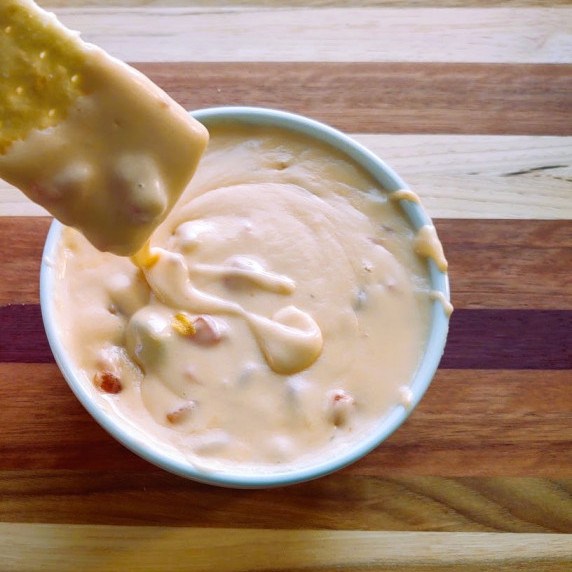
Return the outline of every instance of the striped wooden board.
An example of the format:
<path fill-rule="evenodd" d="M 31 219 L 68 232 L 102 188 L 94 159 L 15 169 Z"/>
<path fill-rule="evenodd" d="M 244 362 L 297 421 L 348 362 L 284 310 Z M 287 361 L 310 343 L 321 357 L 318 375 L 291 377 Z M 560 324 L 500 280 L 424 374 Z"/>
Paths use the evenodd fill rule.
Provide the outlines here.
<path fill-rule="evenodd" d="M 18 191 L 0 182 L 0 571 L 130 570 L 311 571 L 339 570 L 450 571 L 562 571 L 572 569 L 572 67 L 572 4 L 567 0 L 402 0 L 314 1 L 44 0 L 65 22 L 118 57 L 135 64 L 187 108 L 232 104 L 273 106 L 312 116 L 354 135 L 393 166 L 419 194 L 436 223 L 448 255 L 454 305 L 449 342 L 439 370 L 425 398 L 402 428 L 364 459 L 337 474 L 308 483 L 275 490 L 236 491 L 195 484 L 156 469 L 120 446 L 91 419 L 67 388 L 49 350 L 40 318 L 38 283 L 41 252 L 51 218 Z"/>

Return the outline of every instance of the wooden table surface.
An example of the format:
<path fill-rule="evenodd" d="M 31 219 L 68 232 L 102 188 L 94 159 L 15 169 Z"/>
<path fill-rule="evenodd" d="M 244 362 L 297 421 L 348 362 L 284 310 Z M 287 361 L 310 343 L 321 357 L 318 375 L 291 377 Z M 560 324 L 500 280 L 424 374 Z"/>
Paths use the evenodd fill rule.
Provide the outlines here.
<path fill-rule="evenodd" d="M 39 310 L 38 282 L 41 251 L 51 218 L 6 183 L 0 185 L 0 571 L 214 570 L 218 571 L 433 570 L 570 570 L 572 566 L 572 68 L 572 5 L 569 1 L 514 0 L 244 1 L 43 0 L 63 21 L 120 58 L 135 64 L 188 109 L 229 104 L 273 106 L 312 116 L 348 132 L 377 152 L 420 194 L 439 231 L 449 259 L 454 308 L 447 351 L 427 395 L 402 428 L 366 458 L 336 474 L 309 483 L 273 490 L 237 491 L 196 484 L 156 469 L 119 445 L 93 421 L 68 389 L 47 347 Z"/>

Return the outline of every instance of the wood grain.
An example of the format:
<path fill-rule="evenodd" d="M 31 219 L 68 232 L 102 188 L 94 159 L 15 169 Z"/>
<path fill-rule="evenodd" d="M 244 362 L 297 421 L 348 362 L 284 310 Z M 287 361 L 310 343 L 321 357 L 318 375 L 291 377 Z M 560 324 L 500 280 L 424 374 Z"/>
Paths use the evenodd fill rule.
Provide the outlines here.
<path fill-rule="evenodd" d="M 448 342 L 440 367 L 446 369 L 535 369 L 539 370 L 560 369 L 572 369 L 572 311 L 498 310 L 465 310 L 457 310 L 451 320 Z"/>
<path fill-rule="evenodd" d="M 399 173 L 402 178 L 422 197 L 424 205 L 430 216 L 440 218 L 549 219 L 572 219 L 572 194 L 569 189 L 572 178 L 572 137 L 560 136 L 535 136 L 359 134 L 351 135 L 375 153 Z M 41 207 L 33 203 L 18 190 L 0 180 L 0 216 L 44 216 L 48 213 Z"/>
<path fill-rule="evenodd" d="M 342 474 L 369 476 L 404 476 L 427 475 L 451 477 L 484 476 L 532 476 L 550 478 L 572 477 L 572 394 L 569 390 L 570 370 L 539 371 L 523 370 L 439 370 L 423 400 L 404 425 L 382 445 L 360 461 L 344 470 Z M 0 402 L 4 405 L 0 423 L 0 470 L 16 470 L 59 469 L 149 471 L 152 467 L 128 451 L 97 425 L 69 390 L 55 364 L 34 364 L 0 363 Z"/>
<path fill-rule="evenodd" d="M 435 221 L 449 261 L 453 303 L 457 309 L 511 309 L 572 310 L 572 277 L 569 270 L 572 265 L 572 220 L 549 220 L 545 221 L 437 219 Z M 42 249 L 50 222 L 50 218 L 38 217 L 0 218 L 0 235 L 7 238 L 0 242 L 0 263 L 3 269 L 3 275 L 0 281 L 0 306 L 11 304 L 37 304 L 39 300 L 38 280 Z"/>
<path fill-rule="evenodd" d="M 446 63 L 330 63 L 326 62 L 296 63 L 201 63 L 183 62 L 179 63 L 143 63 L 135 65 L 187 109 L 221 105 L 256 105 L 276 107 L 307 115 L 330 124 L 346 132 L 375 133 L 538 135 L 572 135 L 572 125 L 569 120 L 572 109 L 572 65 L 529 65 Z"/>
<path fill-rule="evenodd" d="M 388 163 L 422 197 L 423 203 L 430 216 L 438 218 L 525 219 L 572 219 L 572 138 L 564 136 L 557 137 L 543 136 L 442 135 L 356 134 L 355 138 Z"/>
<path fill-rule="evenodd" d="M 464 532 L 572 533 L 572 480 L 502 477 L 445 478 L 420 476 L 387 478 L 344 474 L 333 475 L 321 481 L 262 491 L 243 491 L 215 488 L 190 482 L 158 470 L 138 471 L 42 470 L 0 471 L 0 512 L 4 522 L 39 522 L 69 524 L 156 525 L 284 529 L 373 530 Z M 212 510 L 213 506 L 230 506 L 233 511 Z"/>
<path fill-rule="evenodd" d="M 518 309 L 537 308 L 572 309 L 572 277 L 569 270 L 572 265 L 572 223 L 568 221 L 549 221 L 435 220 L 436 225 L 450 263 L 449 275 L 451 283 L 453 301 L 457 308 L 509 308 Z"/>
<path fill-rule="evenodd" d="M 494 7 L 543 7 L 570 6 L 570 0 L 352 0 L 352 7 Z M 274 8 L 285 7 L 347 7 L 347 0 L 192 0 L 192 6 L 243 7 L 270 7 Z M 148 7 L 182 7 L 190 4 L 184 0 L 112 0 L 105 5 L 125 8 Z M 38 0 L 38 4 L 46 8 L 71 8 L 95 6 L 101 5 L 101 0 Z"/>
<path fill-rule="evenodd" d="M 325 479 L 278 489 L 247 491 L 215 488 L 190 482 L 158 470 L 140 471 L 43 470 L 0 471 L 0 511 L 4 522 L 38 522 L 68 524 L 154 525 L 217 528 L 233 526 L 240 528 L 414 531 L 471 532 L 569 533 L 572 529 L 572 479 L 511 478 L 503 477 L 451 478 L 418 476 L 388 478 L 343 474 L 333 475 Z M 232 512 L 212 508 L 232 506 Z"/>
<path fill-rule="evenodd" d="M 444 566 L 457 571 L 467 566 L 485 564 L 497 570 L 523 570 L 532 561 L 541 570 L 563 570 L 572 557 L 572 537 L 565 535 L 506 534 L 501 537 L 485 533 L 461 534 L 455 533 L 389 533 L 358 531 L 306 531 L 303 535 L 299 531 L 247 530 L 236 529 L 208 530 L 200 528 L 128 527 L 81 525 L 61 527 L 56 525 L 23 524 L 19 525 L 0 525 L 0 554 L 9 552 L 11 556 L 7 570 L 51 570 L 61 572 L 77 569 L 88 562 L 98 570 L 155 570 L 188 571 L 209 569 L 224 572 L 284 570 L 331 570 L 333 566 L 348 570 L 393 568 L 406 565 L 408 570 L 424 570 Z"/>
<path fill-rule="evenodd" d="M 493 63 L 572 63 L 572 10 L 568 7 L 523 9 L 507 8 L 383 7 L 298 7 L 282 6 L 278 9 L 258 6 L 243 7 L 223 6 L 144 7 L 131 9 L 127 12 L 100 4 L 97 8 L 56 9 L 61 21 L 72 29 L 81 31 L 83 37 L 124 61 L 267 62 L 364 62 L 458 62 Z"/>
<path fill-rule="evenodd" d="M 157 469 L 121 446 L 90 417 L 67 387 L 45 344 L 38 307 L 38 269 L 50 218 L 13 188 L 0 182 L 0 404 L 0 567 L 2 571 L 134 570 L 185 570 L 325 572 L 329 570 L 415 572 L 568 572 L 572 567 L 572 401 L 570 364 L 572 296 L 572 5 L 569 0 L 254 0 L 38 0 L 41 5 L 55 8 L 64 21 L 148 74 L 188 109 L 230 104 L 271 106 L 309 115 L 351 133 L 386 160 L 419 194 L 437 225 L 450 262 L 453 302 L 450 344 L 431 387 L 408 421 L 376 450 L 345 470 L 313 482 L 278 489 L 239 491 L 199 485 Z"/>
<path fill-rule="evenodd" d="M 2 267 L 2 277 L 0 281 L 0 304 L 34 302 L 39 303 L 39 274 L 42 256 L 43 248 L 51 220 L 47 217 L 35 218 L 15 218 L 0 217 L 0 263 Z"/>

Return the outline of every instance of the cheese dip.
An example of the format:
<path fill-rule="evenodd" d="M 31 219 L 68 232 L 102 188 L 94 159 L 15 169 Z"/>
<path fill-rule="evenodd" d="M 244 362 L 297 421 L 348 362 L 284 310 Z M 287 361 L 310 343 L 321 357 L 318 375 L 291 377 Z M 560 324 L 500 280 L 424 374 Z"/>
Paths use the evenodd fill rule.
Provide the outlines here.
<path fill-rule="evenodd" d="M 408 387 L 420 363 L 429 333 L 431 308 L 437 298 L 431 291 L 428 256 L 444 271 L 447 265 L 433 226 L 414 231 L 397 201 L 360 167 L 334 148 L 314 139 L 276 127 L 250 126 L 231 121 L 209 126 L 210 143 L 194 177 L 176 207 L 154 233 L 146 249 L 130 259 L 98 251 L 77 231 L 65 227 L 57 255 L 49 262 L 55 269 L 54 310 L 62 339 L 85 383 L 101 407 L 171 455 L 203 471 L 277 472 L 307 466 L 343 453 L 370 432 L 392 408 L 411 399 Z"/>

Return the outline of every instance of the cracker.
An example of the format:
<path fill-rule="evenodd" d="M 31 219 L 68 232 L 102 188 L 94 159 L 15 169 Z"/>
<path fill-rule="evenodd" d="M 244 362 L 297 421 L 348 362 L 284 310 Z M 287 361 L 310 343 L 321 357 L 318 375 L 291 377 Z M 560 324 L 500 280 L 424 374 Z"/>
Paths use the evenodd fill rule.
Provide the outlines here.
<path fill-rule="evenodd" d="M 3 0 L 0 4 L 0 176 L 18 188 L 65 224 L 79 229 L 97 248 L 124 255 L 132 254 L 141 248 L 154 230 L 170 211 L 189 182 L 208 141 L 208 131 L 179 105 L 141 73 L 83 40 L 31 0 Z"/>

